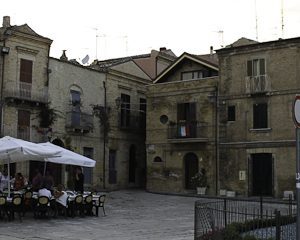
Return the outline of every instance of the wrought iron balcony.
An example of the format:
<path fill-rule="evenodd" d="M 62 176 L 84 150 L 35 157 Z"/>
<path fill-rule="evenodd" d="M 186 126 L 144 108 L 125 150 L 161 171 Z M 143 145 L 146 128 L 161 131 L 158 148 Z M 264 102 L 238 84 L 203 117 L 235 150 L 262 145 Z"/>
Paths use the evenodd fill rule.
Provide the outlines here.
<path fill-rule="evenodd" d="M 169 125 L 168 130 L 168 141 L 171 142 L 207 142 L 208 140 L 208 127 L 207 123 L 200 122 L 194 121 L 193 122 L 183 121 L 184 122 L 174 123 Z"/>
<path fill-rule="evenodd" d="M 134 112 L 130 111 L 132 112 L 121 113 L 120 111 L 118 118 L 118 125 L 121 130 L 125 130 L 137 132 L 145 132 L 146 126 L 146 117 L 145 113 L 141 112 Z"/>
<path fill-rule="evenodd" d="M 258 76 L 247 76 L 246 79 L 246 93 L 251 94 L 259 94 L 269 92 L 271 89 L 271 83 L 270 83 L 268 75 L 260 75 Z"/>
<path fill-rule="evenodd" d="M 48 89 L 49 88 L 45 87 L 41 90 L 33 90 L 32 88 L 32 84 L 30 83 L 19 82 L 16 87 L 7 89 L 4 89 L 3 94 L 5 99 L 6 98 L 17 99 L 22 100 L 26 100 L 32 102 L 47 103 L 48 101 Z"/>
<path fill-rule="evenodd" d="M 79 132 L 87 132 L 91 131 L 94 127 L 93 122 L 93 115 L 76 111 L 71 111 L 66 113 L 66 128 L 69 130 Z"/>

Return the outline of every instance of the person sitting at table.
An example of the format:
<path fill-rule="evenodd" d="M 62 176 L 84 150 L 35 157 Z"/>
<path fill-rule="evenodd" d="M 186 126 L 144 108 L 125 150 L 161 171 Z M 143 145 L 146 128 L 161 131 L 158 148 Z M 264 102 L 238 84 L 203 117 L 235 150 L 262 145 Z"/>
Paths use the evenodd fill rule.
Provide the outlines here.
<path fill-rule="evenodd" d="M 75 182 L 74 180 L 75 185 L 74 189 L 76 192 L 83 193 L 84 191 L 84 176 L 82 172 L 82 168 L 81 167 L 77 167 L 75 171 Z"/>
<path fill-rule="evenodd" d="M 40 189 L 43 182 L 43 177 L 38 169 L 35 170 L 35 175 L 32 180 L 32 190 L 34 191 L 38 191 Z"/>
<path fill-rule="evenodd" d="M 61 184 L 59 184 L 54 192 L 54 196 L 56 201 L 56 210 L 57 212 L 61 212 L 63 210 L 67 208 L 68 195 L 64 190 L 64 186 Z"/>
<path fill-rule="evenodd" d="M 8 189 L 8 185 L 10 181 L 10 178 L 9 180 L 7 169 L 4 169 L 3 173 L 0 180 L 0 190 L 2 191 L 6 189 Z"/>
<path fill-rule="evenodd" d="M 18 191 L 19 190 L 23 189 L 25 187 L 25 183 L 23 175 L 19 172 L 17 173 L 16 173 L 13 184 L 14 188 L 14 190 Z"/>
<path fill-rule="evenodd" d="M 43 184 L 41 189 L 38 190 L 38 196 L 45 196 L 49 198 L 50 200 L 52 196 L 52 195 L 50 191 L 46 188 L 45 184 Z"/>

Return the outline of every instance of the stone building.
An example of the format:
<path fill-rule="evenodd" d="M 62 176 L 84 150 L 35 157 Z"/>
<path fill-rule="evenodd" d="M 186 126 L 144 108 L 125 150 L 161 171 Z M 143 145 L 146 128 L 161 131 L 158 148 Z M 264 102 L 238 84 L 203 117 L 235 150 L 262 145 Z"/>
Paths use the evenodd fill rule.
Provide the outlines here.
<path fill-rule="evenodd" d="M 95 60 L 90 67 L 100 71 L 105 72 L 105 104 L 104 104 L 107 122 L 104 133 L 106 137 L 103 148 L 105 149 L 103 157 L 105 160 L 103 167 L 105 169 L 104 174 L 105 182 L 104 187 L 110 189 L 117 189 L 131 187 L 140 187 L 144 188 L 146 183 L 146 152 L 145 148 L 146 128 L 146 112 L 147 108 L 146 93 L 146 85 L 151 84 L 153 79 L 170 64 L 174 61 L 175 57 L 174 53 L 170 50 L 162 47 L 160 51 L 152 50 L 150 54 L 146 54 L 106 60 L 102 61 Z"/>
<path fill-rule="evenodd" d="M 295 140 L 295 129 L 292 118 L 292 108 L 295 95 L 299 93 L 300 81 L 300 47 L 300 38 L 286 39 L 260 43 L 243 38 L 224 48 L 217 51 L 219 62 L 220 75 L 219 92 L 219 102 L 220 136 L 219 167 L 220 189 L 232 190 L 239 194 L 246 196 L 255 196 L 260 195 L 278 197 L 282 197 L 283 191 L 295 189 L 295 161 L 296 157 Z"/>
<path fill-rule="evenodd" d="M 73 60 L 68 60 L 65 51 L 60 59 L 50 58 L 49 63 L 49 96 L 50 108 L 55 110 L 57 116 L 56 120 L 51 127 L 52 131 L 48 135 L 50 141 L 56 144 L 71 150 L 95 160 L 96 164 L 95 168 L 83 168 L 86 189 L 91 188 L 102 189 L 103 181 L 103 133 L 99 117 L 94 114 L 94 108 L 104 108 L 104 91 L 105 73 L 85 67 Z M 62 178 L 67 186 L 72 188 L 74 173 L 74 167 L 62 165 L 56 165 L 55 170 L 56 174 L 61 173 Z"/>
<path fill-rule="evenodd" d="M 34 142 L 45 141 L 45 135 L 43 131 L 39 131 L 40 123 L 39 112 L 47 105 L 48 99 L 48 89 L 49 77 L 48 73 L 49 59 L 49 52 L 52 41 L 48 38 L 43 37 L 35 32 L 26 24 L 18 26 L 11 25 L 9 15 L 3 18 L 3 24 L 0 30 L 0 48 L 1 52 L 0 61 L 0 76 L 1 82 L 0 86 L 1 108 L 1 136 L 9 135 L 13 137 L 20 138 Z M 17 171 L 21 171 L 27 176 L 32 173 L 33 163 L 23 162 L 25 163 L 11 164 L 12 175 Z"/>
<path fill-rule="evenodd" d="M 195 187 L 191 183 L 191 178 L 201 169 L 205 169 L 208 177 L 208 193 L 213 194 L 215 190 L 217 159 L 216 103 L 218 80 L 218 62 L 215 54 L 201 55 L 200 56 L 184 53 L 179 57 L 155 79 L 154 83 L 147 86 L 147 136 L 146 140 L 147 160 L 147 190 L 158 192 L 183 192 L 194 191 Z"/>

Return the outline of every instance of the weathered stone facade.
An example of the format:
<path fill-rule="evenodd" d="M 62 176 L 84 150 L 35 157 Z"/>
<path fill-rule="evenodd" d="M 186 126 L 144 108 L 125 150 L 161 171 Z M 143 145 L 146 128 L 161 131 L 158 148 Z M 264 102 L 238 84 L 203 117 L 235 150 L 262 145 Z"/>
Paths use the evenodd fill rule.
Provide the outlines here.
<path fill-rule="evenodd" d="M 90 69 L 69 61 L 50 58 L 49 67 L 50 71 L 49 78 L 49 99 L 51 108 L 55 109 L 58 116 L 52 127 L 52 134 L 49 136 L 51 141 L 60 141 L 65 147 L 83 155 L 87 155 L 96 161 L 96 166 L 92 169 L 84 168 L 84 172 L 89 181 L 86 181 L 86 188 L 94 188 L 98 189 L 102 188 L 103 182 L 103 131 L 100 125 L 100 119 L 93 114 L 93 106 L 104 106 L 104 91 L 105 73 Z M 66 166 L 62 166 L 62 173 L 66 186 L 69 185 L 67 180 L 72 181 L 73 173 L 71 168 L 66 170 Z M 77 92 L 80 103 L 77 113 L 76 108 L 72 102 L 72 91 Z"/>
<path fill-rule="evenodd" d="M 202 168 L 206 169 L 208 177 L 208 193 L 213 194 L 215 191 L 215 186 L 216 174 L 215 170 L 216 162 L 216 123 L 215 98 L 216 94 L 218 77 L 196 77 L 192 79 L 182 80 L 182 73 L 191 72 L 203 72 L 209 70 L 217 74 L 217 66 L 193 55 L 183 54 L 168 68 L 155 80 L 155 84 L 147 86 L 147 137 L 146 141 L 147 151 L 147 190 L 158 192 L 178 192 L 195 191 L 195 188 L 190 183 L 192 176 Z M 184 119 L 179 117 L 181 111 L 179 106 L 183 104 L 186 106 Z M 186 113 L 193 110 L 193 114 Z"/>
<path fill-rule="evenodd" d="M 247 41 L 242 44 L 235 43 L 231 46 L 217 51 L 219 59 L 220 73 L 220 126 L 223 130 L 220 134 L 220 188 L 235 191 L 239 194 L 247 196 L 264 195 L 268 196 L 281 197 L 284 190 L 294 190 L 295 186 L 296 153 L 295 144 L 295 129 L 292 118 L 292 107 L 295 96 L 299 91 L 299 79 L 300 69 L 299 65 L 300 55 L 300 38 L 295 38 L 262 43 L 257 43 L 253 41 Z"/>

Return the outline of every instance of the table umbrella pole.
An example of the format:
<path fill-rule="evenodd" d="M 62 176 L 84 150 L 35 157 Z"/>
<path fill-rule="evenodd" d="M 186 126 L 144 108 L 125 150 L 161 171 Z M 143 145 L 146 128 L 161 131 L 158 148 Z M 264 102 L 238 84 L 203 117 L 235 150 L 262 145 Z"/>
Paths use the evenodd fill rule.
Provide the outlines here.
<path fill-rule="evenodd" d="M 47 164 L 46 160 L 44 163 L 44 167 L 43 176 L 45 176 L 46 172 Z"/>
<path fill-rule="evenodd" d="M 8 159 L 8 196 L 10 199 L 10 191 L 11 193 L 10 189 L 11 191 L 10 186 L 10 156 L 8 152 L 7 151 Z"/>

